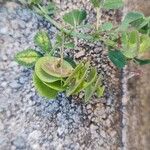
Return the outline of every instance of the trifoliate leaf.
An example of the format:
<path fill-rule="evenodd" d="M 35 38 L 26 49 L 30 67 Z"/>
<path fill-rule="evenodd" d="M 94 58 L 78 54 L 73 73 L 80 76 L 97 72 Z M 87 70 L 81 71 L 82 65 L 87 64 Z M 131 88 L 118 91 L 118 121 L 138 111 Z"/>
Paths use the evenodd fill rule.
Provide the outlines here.
<path fill-rule="evenodd" d="M 15 59 L 19 64 L 24 66 L 27 67 L 33 67 L 38 59 L 42 56 L 40 53 L 32 49 L 26 49 L 28 50 L 24 50 L 22 51 L 17 53 L 15 57 Z"/>
<path fill-rule="evenodd" d="M 41 81 L 42 80 L 44 82 L 52 83 L 53 82 L 60 80 L 60 78 L 52 76 L 46 73 L 41 67 L 41 66 L 45 60 L 45 57 L 40 58 L 36 63 L 35 66 L 35 72 L 38 77 L 38 79 L 39 77 Z"/>
<path fill-rule="evenodd" d="M 136 61 L 139 65 L 143 65 L 150 64 L 150 59 L 140 60 L 142 59 L 135 58 Z"/>
<path fill-rule="evenodd" d="M 121 0 L 104 0 L 103 7 L 103 8 L 108 9 L 118 9 L 122 7 L 123 7 L 123 1 Z"/>
<path fill-rule="evenodd" d="M 34 72 L 33 77 L 33 81 L 35 88 L 41 96 L 47 97 L 49 99 L 55 99 L 58 93 L 57 91 L 52 89 L 44 84 L 37 76 Z"/>
<path fill-rule="evenodd" d="M 67 13 L 63 16 L 63 20 L 67 23 L 74 27 L 78 26 L 79 25 L 86 19 L 86 15 L 87 15 L 85 10 L 79 10 L 75 9 L 75 10 L 70 11 L 72 12 Z"/>
<path fill-rule="evenodd" d="M 126 64 L 126 59 L 124 55 L 123 55 L 121 51 L 117 50 L 109 50 L 108 57 L 109 55 L 109 58 L 115 66 L 116 66 L 120 69 L 124 67 Z"/>
<path fill-rule="evenodd" d="M 109 31 L 113 28 L 113 24 L 111 22 L 107 22 L 103 24 L 102 23 L 101 29 L 102 27 L 102 31 Z"/>
<path fill-rule="evenodd" d="M 41 66 L 44 71 L 48 74 L 52 76 L 60 78 L 63 77 L 61 78 L 67 77 L 72 73 L 73 69 L 73 67 L 66 61 L 64 59 L 61 65 L 61 59 L 56 57 L 49 57 L 47 56 L 45 57 L 44 58 Z"/>
<path fill-rule="evenodd" d="M 50 52 L 52 48 L 52 45 L 47 32 L 41 31 L 40 31 L 35 35 L 35 39 L 34 39 L 36 44 L 45 52 Z"/>

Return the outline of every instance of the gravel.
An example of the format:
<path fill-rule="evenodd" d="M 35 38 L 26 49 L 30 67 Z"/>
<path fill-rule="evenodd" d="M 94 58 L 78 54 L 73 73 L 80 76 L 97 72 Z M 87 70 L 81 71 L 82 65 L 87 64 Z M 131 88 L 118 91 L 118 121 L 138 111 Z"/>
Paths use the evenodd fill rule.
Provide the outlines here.
<path fill-rule="evenodd" d="M 79 101 L 78 97 L 68 98 L 63 93 L 58 95 L 57 100 L 48 100 L 38 95 L 33 86 L 32 81 L 32 70 L 21 67 L 14 60 L 15 53 L 29 47 L 34 48 L 36 47 L 33 42 L 33 38 L 37 31 L 41 29 L 47 29 L 52 39 L 57 31 L 56 28 L 39 16 L 35 14 L 27 8 L 23 8 L 19 5 L 13 2 L 9 2 L 0 6 L 0 18 L 5 18 L 0 23 L 1 30 L 0 31 L 0 41 L 3 45 L 0 49 L 0 125 L 0 150 L 16 150 L 20 149 L 33 150 L 48 150 L 46 149 L 55 150 L 107 150 L 111 149 L 114 150 L 119 149 L 121 145 L 120 134 L 119 101 L 118 103 L 119 98 L 118 93 L 120 93 L 119 88 L 119 84 L 118 73 L 108 59 L 102 43 L 85 45 L 82 41 L 79 47 L 84 49 L 85 53 L 82 59 L 90 58 L 93 60 L 92 65 L 96 65 L 103 76 L 103 83 L 106 87 L 105 97 L 101 99 L 94 98 L 89 104 L 85 104 Z M 62 15 L 69 6 L 77 6 L 82 7 L 84 5 L 86 9 L 92 11 L 87 3 L 83 1 L 68 0 L 68 4 L 66 1 L 61 2 Z M 91 13 L 88 20 L 93 21 L 93 13 Z M 60 2 L 56 0 L 59 7 Z"/>

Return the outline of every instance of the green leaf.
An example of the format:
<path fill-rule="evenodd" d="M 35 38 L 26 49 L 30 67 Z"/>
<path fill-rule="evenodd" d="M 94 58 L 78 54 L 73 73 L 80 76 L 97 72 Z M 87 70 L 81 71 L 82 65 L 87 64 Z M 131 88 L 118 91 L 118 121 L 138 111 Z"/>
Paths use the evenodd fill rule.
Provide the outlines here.
<path fill-rule="evenodd" d="M 71 82 L 74 78 L 74 77 L 78 72 L 84 68 L 84 66 L 82 62 L 78 64 L 74 70 L 66 80 L 64 85 L 66 86 L 67 85 L 70 83 L 71 83 Z"/>
<path fill-rule="evenodd" d="M 103 8 L 108 9 L 118 9 L 122 7 L 123 7 L 123 1 L 121 0 L 104 0 L 103 7 Z"/>
<path fill-rule="evenodd" d="M 101 2 L 104 0 L 90 0 L 93 5 L 95 8 L 99 8 L 101 6 Z"/>
<path fill-rule="evenodd" d="M 127 13 L 122 23 L 120 28 L 125 29 L 127 29 L 130 24 L 135 22 L 140 19 L 143 19 L 144 15 L 142 13 L 136 12 L 130 12 L 128 13 Z"/>
<path fill-rule="evenodd" d="M 88 75 L 87 76 L 86 82 L 84 84 L 84 88 L 85 88 L 91 84 L 96 80 L 97 76 L 97 71 L 95 67 L 92 67 L 89 71 Z"/>
<path fill-rule="evenodd" d="M 44 60 L 45 62 L 45 57 L 40 58 L 36 63 L 35 66 L 35 72 L 38 77 L 38 79 L 39 77 L 41 81 L 42 80 L 44 82 L 50 82 L 48 83 L 54 82 L 60 80 L 60 78 L 52 76 L 46 73 L 41 67 L 41 66 L 43 63 Z"/>
<path fill-rule="evenodd" d="M 66 57 L 63 59 L 66 61 L 74 68 L 76 67 L 76 64 L 74 60 L 72 59 L 74 58 Z"/>
<path fill-rule="evenodd" d="M 28 50 L 24 50 L 22 51 L 17 53 L 15 57 L 16 62 L 17 62 L 21 65 L 25 66 L 26 67 L 33 67 L 38 59 L 42 56 L 40 53 L 32 49 L 26 49 Z"/>
<path fill-rule="evenodd" d="M 72 35 L 74 37 L 78 37 L 76 38 L 87 40 L 91 40 L 92 42 L 93 38 L 91 35 L 77 32 L 73 32 Z"/>
<path fill-rule="evenodd" d="M 103 24 L 102 23 L 101 29 L 102 27 L 102 31 L 109 31 L 113 28 L 113 24 L 111 22 L 107 22 Z"/>
<path fill-rule="evenodd" d="M 37 76 L 34 72 L 33 77 L 33 81 L 35 88 L 41 96 L 47 97 L 49 99 L 55 99 L 58 93 L 57 91 L 52 89 L 44 84 Z"/>
<path fill-rule="evenodd" d="M 91 84 L 87 87 L 85 89 L 85 102 L 88 102 L 96 91 L 96 90 L 100 83 L 100 77 L 97 77 L 99 78 L 95 80 L 97 81 Z"/>
<path fill-rule="evenodd" d="M 48 5 L 43 7 L 43 9 L 44 9 L 46 14 L 48 15 L 52 15 L 56 12 L 58 8 L 56 7 L 55 3 L 52 2 L 48 2 Z"/>
<path fill-rule="evenodd" d="M 150 64 L 150 59 L 140 60 L 142 59 L 134 58 L 136 61 L 136 63 L 137 61 L 139 65 L 143 65 Z"/>
<path fill-rule="evenodd" d="M 90 64 L 86 64 L 82 70 L 79 70 L 79 72 L 76 72 L 78 73 L 74 75 L 72 80 L 69 86 L 67 91 L 66 92 L 67 96 L 69 96 L 73 94 L 75 94 L 80 91 L 82 91 L 80 90 L 84 88 L 83 87 L 84 81 L 88 71 L 89 65 Z"/>
<path fill-rule="evenodd" d="M 60 80 L 52 83 L 49 83 L 43 82 L 44 84 L 53 89 L 57 91 L 62 92 L 66 90 L 66 87 L 63 86 L 64 82 L 63 84 L 63 81 Z"/>
<path fill-rule="evenodd" d="M 36 44 L 45 52 L 50 52 L 52 48 L 52 45 L 47 32 L 41 31 L 40 31 L 35 35 L 35 39 L 34 39 Z"/>
<path fill-rule="evenodd" d="M 124 67 L 126 64 L 126 59 L 124 55 L 123 55 L 121 51 L 117 50 L 109 50 L 108 57 L 109 55 L 109 58 L 115 66 L 116 66 L 120 69 Z"/>
<path fill-rule="evenodd" d="M 122 43 L 122 53 L 128 58 L 133 58 L 137 56 L 139 51 L 140 45 L 140 36 L 137 30 L 134 31 L 127 32 L 123 32 L 122 35 L 121 39 Z"/>
<path fill-rule="evenodd" d="M 78 26 L 79 25 L 86 19 L 86 15 L 87 15 L 85 10 L 79 10 L 75 9 L 75 10 L 70 11 L 72 12 L 67 13 L 63 16 L 63 20 L 67 23 L 74 27 Z"/>
<path fill-rule="evenodd" d="M 103 86 L 101 86 L 99 85 L 96 90 L 96 93 L 98 97 L 102 97 L 104 94 L 105 87 Z"/>
<path fill-rule="evenodd" d="M 140 50 L 141 54 L 143 52 L 150 51 L 150 37 L 147 35 L 141 35 L 140 48 L 139 52 Z"/>
<path fill-rule="evenodd" d="M 134 27 L 138 29 L 138 30 L 146 26 L 147 26 L 149 21 L 144 18 L 141 18 L 137 20 L 132 22 L 133 23 L 130 23 L 132 27 Z"/>
<path fill-rule="evenodd" d="M 46 58 L 45 56 L 41 65 L 42 69 L 48 74 L 55 77 L 62 78 L 68 77 L 72 72 L 73 71 L 73 67 L 66 61 L 64 59 L 61 65 L 61 59 L 56 57 L 50 57 L 46 56 Z"/>

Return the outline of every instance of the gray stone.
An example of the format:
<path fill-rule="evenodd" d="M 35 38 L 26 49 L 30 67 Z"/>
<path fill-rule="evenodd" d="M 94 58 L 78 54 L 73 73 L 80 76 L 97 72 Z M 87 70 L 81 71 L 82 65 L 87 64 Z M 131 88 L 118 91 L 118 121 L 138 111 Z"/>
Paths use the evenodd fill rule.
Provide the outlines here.
<path fill-rule="evenodd" d="M 15 147 L 19 149 L 25 148 L 26 144 L 25 139 L 22 137 L 18 137 L 13 141 L 13 145 L 17 146 Z"/>
<path fill-rule="evenodd" d="M 7 26 L 5 27 L 0 27 L 0 34 L 7 34 L 8 32 L 8 27 Z"/>
<path fill-rule="evenodd" d="M 19 83 L 24 84 L 26 82 L 28 78 L 24 77 L 20 77 L 19 82 Z"/>
<path fill-rule="evenodd" d="M 37 130 L 34 130 L 34 131 L 30 133 L 28 138 L 29 142 L 31 140 L 38 140 L 42 134 L 41 131 Z"/>
<path fill-rule="evenodd" d="M 14 80 L 14 82 L 13 80 L 10 84 L 10 87 L 15 88 L 19 88 L 21 85 L 17 83 L 18 82 Z"/>
<path fill-rule="evenodd" d="M 77 58 L 77 59 L 81 57 L 85 56 L 85 50 L 83 50 L 75 54 L 75 58 Z"/>
<path fill-rule="evenodd" d="M 5 88 L 7 86 L 7 82 L 5 81 L 1 83 L 1 86 Z"/>
<path fill-rule="evenodd" d="M 26 27 L 26 22 L 25 22 L 21 20 L 17 23 L 19 23 L 19 27 L 23 29 L 27 28 Z"/>

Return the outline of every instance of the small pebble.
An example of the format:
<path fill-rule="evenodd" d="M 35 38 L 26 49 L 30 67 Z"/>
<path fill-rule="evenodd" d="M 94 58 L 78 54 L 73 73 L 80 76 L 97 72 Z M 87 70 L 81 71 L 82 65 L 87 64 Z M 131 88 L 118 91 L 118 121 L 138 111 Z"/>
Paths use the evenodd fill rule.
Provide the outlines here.
<path fill-rule="evenodd" d="M 17 146 L 15 147 L 19 149 L 25 148 L 26 145 L 25 140 L 25 139 L 21 137 L 17 137 L 13 142 L 13 145 Z"/>

